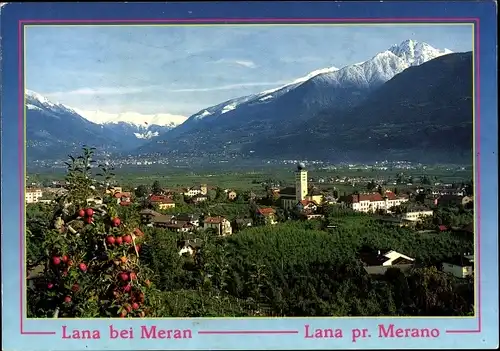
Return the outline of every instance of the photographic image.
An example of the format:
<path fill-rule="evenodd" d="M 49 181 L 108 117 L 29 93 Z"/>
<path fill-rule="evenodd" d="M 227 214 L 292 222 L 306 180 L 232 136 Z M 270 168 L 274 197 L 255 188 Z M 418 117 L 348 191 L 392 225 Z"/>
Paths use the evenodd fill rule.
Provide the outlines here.
<path fill-rule="evenodd" d="M 349 25 L 212 25 L 133 26 L 79 25 L 30 26 L 25 29 L 26 201 L 26 302 L 28 318 L 305 317 L 414 316 L 474 316 L 474 139 L 473 38 L 471 25 L 353 24 Z"/>

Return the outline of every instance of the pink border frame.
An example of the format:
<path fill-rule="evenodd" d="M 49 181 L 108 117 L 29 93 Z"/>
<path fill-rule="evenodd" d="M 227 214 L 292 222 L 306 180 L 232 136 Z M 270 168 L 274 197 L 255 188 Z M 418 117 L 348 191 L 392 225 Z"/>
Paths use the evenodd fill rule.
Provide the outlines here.
<path fill-rule="evenodd" d="M 166 23 L 194 24 L 199 23 L 229 24 L 252 23 L 260 23 L 264 24 L 281 23 L 299 24 L 310 23 L 385 23 L 389 22 L 396 23 L 443 23 L 452 22 L 473 23 L 475 28 L 474 52 L 475 70 L 475 118 L 474 122 L 475 132 L 476 179 L 475 186 L 479 190 L 480 178 L 480 67 L 479 61 L 480 41 L 480 18 L 449 18 L 435 17 L 433 18 L 348 18 L 336 19 L 332 18 L 266 19 L 253 19 L 249 18 L 235 19 L 204 18 L 200 19 L 161 19 L 93 20 L 89 19 L 81 20 L 19 20 L 18 25 L 18 77 L 19 91 L 18 95 L 19 113 L 18 119 L 19 137 L 19 171 L 21 176 L 19 181 L 21 190 L 25 187 L 24 168 L 24 152 L 25 148 L 24 131 L 24 90 L 23 53 L 24 46 L 23 41 L 23 25 L 28 24 L 103 24 L 119 23 L 128 24 L 149 23 L 153 24 Z M 23 304 L 23 299 L 25 292 L 24 282 L 25 278 L 22 274 L 24 267 L 24 239 L 25 235 L 24 192 L 20 192 L 20 231 L 19 242 L 20 246 L 19 259 L 19 264 L 21 276 L 20 283 L 20 334 L 25 335 L 55 335 L 56 331 L 24 331 L 23 326 L 24 313 Z M 475 263 L 477 274 L 477 312 L 478 324 L 477 329 L 465 330 L 446 330 L 446 333 L 463 334 L 480 333 L 482 329 L 481 308 L 480 259 L 481 255 L 480 234 L 480 191 L 475 192 L 477 212 L 475 231 L 477 243 L 477 249 Z M 236 334 L 298 334 L 296 330 L 248 330 L 244 331 L 198 331 L 198 334 L 217 334 L 221 335 Z"/>

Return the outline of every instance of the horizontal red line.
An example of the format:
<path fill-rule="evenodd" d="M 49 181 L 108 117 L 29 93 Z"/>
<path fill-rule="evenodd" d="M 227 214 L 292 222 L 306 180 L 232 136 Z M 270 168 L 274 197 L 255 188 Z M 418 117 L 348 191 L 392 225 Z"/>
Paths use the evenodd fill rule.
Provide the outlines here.
<path fill-rule="evenodd" d="M 57 333 L 55 332 L 31 332 L 21 331 L 21 334 L 24 335 L 54 335 Z"/>
<path fill-rule="evenodd" d="M 446 330 L 446 333 L 462 334 L 479 333 L 481 332 L 480 328 L 479 330 Z"/>
<path fill-rule="evenodd" d="M 143 22 L 158 23 L 192 23 L 215 22 L 229 23 L 236 22 L 293 22 L 385 22 L 402 22 L 406 21 L 410 22 L 425 21 L 438 22 L 467 21 L 477 21 L 477 18 L 470 18 L 466 17 L 462 18 L 453 18 L 449 17 L 447 18 L 241 18 L 237 19 L 209 18 L 187 19 L 104 19 L 106 20 L 91 19 L 51 20 L 21 20 L 22 23 L 85 23 L 139 23 Z"/>
<path fill-rule="evenodd" d="M 284 331 L 255 331 L 243 330 L 241 331 L 198 331 L 198 334 L 297 334 L 300 332 L 292 330 Z"/>

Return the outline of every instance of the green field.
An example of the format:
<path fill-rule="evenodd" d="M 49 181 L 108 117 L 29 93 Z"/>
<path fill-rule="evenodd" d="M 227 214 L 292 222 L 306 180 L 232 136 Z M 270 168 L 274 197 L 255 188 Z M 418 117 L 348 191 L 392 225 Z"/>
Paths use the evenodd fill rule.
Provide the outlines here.
<path fill-rule="evenodd" d="M 150 169 L 144 168 L 124 168 L 115 170 L 115 175 L 116 182 L 126 188 L 133 188 L 141 184 L 150 185 L 155 181 L 160 182 L 161 186 L 166 188 L 187 187 L 204 183 L 215 187 L 230 188 L 242 191 L 262 191 L 263 187 L 260 183 L 270 180 L 276 181 L 283 185 L 291 185 L 294 181 L 294 167 L 271 167 L 265 170 L 253 171 L 205 171 L 195 172 L 188 170 L 182 170 L 165 167 L 159 168 L 158 166 Z M 406 176 L 411 176 L 415 178 L 425 175 L 442 183 L 456 183 L 469 181 L 472 177 L 472 171 L 468 169 L 463 170 L 456 167 L 433 167 L 433 168 L 409 170 L 370 170 L 360 169 L 356 170 L 344 168 L 332 170 L 313 169 L 309 171 L 309 178 L 328 178 L 333 177 L 366 178 L 354 186 L 348 184 L 330 183 L 314 184 L 321 188 L 336 188 L 339 192 L 359 190 L 363 189 L 367 179 L 391 180 L 396 178 L 397 174 L 402 172 Z M 29 174 L 29 182 L 43 182 L 49 180 L 62 180 L 65 173 L 61 170 L 57 172 L 51 170 Z M 407 185 L 388 185 L 389 188 L 407 188 Z"/>

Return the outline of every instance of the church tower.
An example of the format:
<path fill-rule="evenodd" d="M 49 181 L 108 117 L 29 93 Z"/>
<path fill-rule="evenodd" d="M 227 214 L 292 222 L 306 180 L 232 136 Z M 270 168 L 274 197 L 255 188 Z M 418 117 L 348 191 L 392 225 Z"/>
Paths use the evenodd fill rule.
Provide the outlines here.
<path fill-rule="evenodd" d="M 296 202 L 301 201 L 305 199 L 307 195 L 308 191 L 308 180 L 307 175 L 308 173 L 303 163 L 299 163 L 297 166 L 297 170 L 295 173 L 295 180 L 296 198 Z"/>

